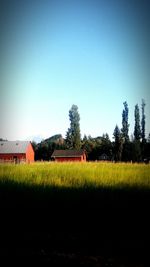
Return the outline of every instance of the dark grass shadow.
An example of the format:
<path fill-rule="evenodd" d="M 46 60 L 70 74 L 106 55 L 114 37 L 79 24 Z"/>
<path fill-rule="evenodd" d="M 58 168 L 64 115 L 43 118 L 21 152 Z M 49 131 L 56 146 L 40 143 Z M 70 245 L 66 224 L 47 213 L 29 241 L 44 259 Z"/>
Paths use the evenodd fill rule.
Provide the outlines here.
<path fill-rule="evenodd" d="M 63 187 L 41 186 L 31 186 L 10 181 L 0 182 L 0 210 L 3 211 L 8 210 L 15 213 L 18 217 L 21 213 L 25 219 L 30 215 L 31 221 L 35 221 L 33 215 L 39 217 L 35 225 L 39 222 L 46 227 L 46 225 L 53 225 L 60 228 L 62 225 L 67 229 L 73 225 L 76 227 L 80 226 L 80 227 L 96 229 L 103 224 L 104 228 L 108 227 L 107 231 L 113 227 L 116 229 L 120 227 L 127 226 L 129 232 L 132 225 L 133 230 L 139 227 L 138 231 L 146 229 L 149 215 L 150 194 L 150 190 L 145 188 L 127 187 L 121 188 L 102 187 L 98 188 L 90 186 L 87 186 L 83 188 L 69 188 Z"/>
<path fill-rule="evenodd" d="M 81 266 L 96 266 L 96 263 L 89 263 L 92 258 L 87 258 L 87 254 L 92 256 L 99 255 L 102 262 L 98 266 L 105 266 L 105 259 L 112 259 L 111 266 L 122 266 L 117 262 L 122 261 L 127 262 L 130 258 L 130 264 L 124 266 L 138 266 L 138 263 L 146 264 L 146 260 L 149 260 L 149 244 L 150 233 L 149 230 L 150 222 L 149 215 L 150 191 L 145 188 L 134 187 L 114 188 L 105 187 L 97 188 L 93 187 L 77 188 L 30 186 L 26 184 L 20 184 L 10 181 L 0 182 L 0 245 L 3 249 L 3 255 L 10 254 L 15 261 L 25 259 L 29 263 L 37 263 L 41 261 L 41 264 L 48 260 L 47 264 L 51 264 L 51 266 L 57 266 L 57 262 L 61 266 L 61 262 L 64 262 L 65 266 L 74 266 L 82 262 Z M 140 265 L 144 267 L 149 265 Z"/>
<path fill-rule="evenodd" d="M 128 209 L 129 211 L 134 208 L 140 210 L 138 211 L 149 208 L 150 193 L 150 189 L 145 187 L 133 186 L 126 186 L 106 187 L 108 186 L 100 187 L 96 187 L 92 185 L 81 187 L 70 187 L 35 185 L 31 185 L 24 183 L 20 183 L 9 180 L 4 181 L 0 181 L 0 208 L 11 208 L 15 207 L 24 208 L 52 208 L 57 206 L 58 209 L 64 208 L 68 208 L 72 207 L 76 208 L 80 211 L 81 207 L 88 210 L 93 209 Z"/>

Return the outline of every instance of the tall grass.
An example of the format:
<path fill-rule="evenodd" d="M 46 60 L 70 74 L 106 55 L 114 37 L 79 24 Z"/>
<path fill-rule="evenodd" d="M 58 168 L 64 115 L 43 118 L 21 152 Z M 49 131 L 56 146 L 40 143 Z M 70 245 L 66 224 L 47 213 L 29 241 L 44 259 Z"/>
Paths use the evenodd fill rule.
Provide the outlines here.
<path fill-rule="evenodd" d="M 130 188 L 134 187 L 139 188 L 145 188 L 150 189 L 150 165 L 139 164 L 113 163 L 100 163 L 96 162 L 92 163 L 57 163 L 52 162 L 48 163 L 35 163 L 27 165 L 20 165 L 0 164 L 0 183 L 2 184 L 7 182 L 16 183 L 19 185 L 36 186 L 46 187 L 71 188 L 101 188 L 105 187 L 114 188 Z"/>

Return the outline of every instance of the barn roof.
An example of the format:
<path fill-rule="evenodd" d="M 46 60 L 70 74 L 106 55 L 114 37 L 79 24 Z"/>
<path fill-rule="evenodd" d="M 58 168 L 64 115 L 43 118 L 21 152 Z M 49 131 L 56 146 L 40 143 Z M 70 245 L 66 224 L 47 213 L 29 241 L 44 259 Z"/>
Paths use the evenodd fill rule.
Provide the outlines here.
<path fill-rule="evenodd" d="M 80 149 L 82 150 L 55 150 L 52 155 L 51 157 L 78 157 L 83 155 L 84 154 L 84 150 Z"/>
<path fill-rule="evenodd" d="M 20 153 L 26 153 L 26 150 L 28 146 L 31 143 L 28 141 L 0 141 L 0 154 L 5 154 Z"/>

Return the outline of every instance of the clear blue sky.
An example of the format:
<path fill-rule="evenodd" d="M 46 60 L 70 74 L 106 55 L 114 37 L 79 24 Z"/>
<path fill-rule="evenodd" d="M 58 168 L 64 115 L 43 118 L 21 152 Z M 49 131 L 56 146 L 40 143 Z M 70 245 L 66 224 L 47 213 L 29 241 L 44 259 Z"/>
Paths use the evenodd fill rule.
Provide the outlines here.
<path fill-rule="evenodd" d="M 19 140 L 30 139 L 39 135 L 44 138 L 60 133 L 65 137 L 69 124 L 68 112 L 73 103 L 78 106 L 81 119 L 80 124 L 82 137 L 86 134 L 95 137 L 107 132 L 111 139 L 116 123 L 121 129 L 123 102 L 128 101 L 129 111 L 130 134 L 134 129 L 134 106 L 138 103 L 141 107 L 141 99 L 144 98 L 146 102 L 146 134 L 150 133 L 150 95 L 149 91 L 150 81 L 150 21 L 149 17 L 150 7 L 147 1 L 126 0 L 72 1 L 45 0 L 29 1 L 5 0 L 1 5 L 1 34 L 2 40 L 1 44 L 0 83 L 0 137 L 10 140 Z"/>

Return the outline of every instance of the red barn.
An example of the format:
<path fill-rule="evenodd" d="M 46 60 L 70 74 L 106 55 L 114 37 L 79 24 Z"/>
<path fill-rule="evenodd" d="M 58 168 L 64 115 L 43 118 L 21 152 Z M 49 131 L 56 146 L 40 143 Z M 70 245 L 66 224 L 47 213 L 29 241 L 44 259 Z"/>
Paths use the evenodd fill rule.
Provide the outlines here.
<path fill-rule="evenodd" d="M 33 162 L 34 160 L 34 151 L 31 142 L 27 141 L 0 141 L 0 161 L 3 162 L 8 161 L 17 163 L 22 162 Z"/>
<path fill-rule="evenodd" d="M 75 161 L 84 162 L 86 161 L 86 155 L 84 150 L 55 150 L 52 155 L 51 158 L 58 162 L 74 161 L 75 163 Z"/>

